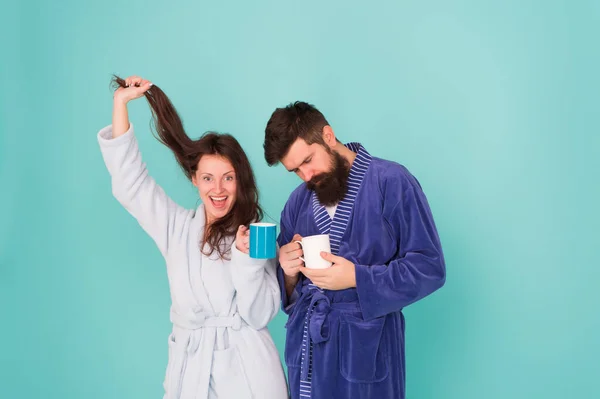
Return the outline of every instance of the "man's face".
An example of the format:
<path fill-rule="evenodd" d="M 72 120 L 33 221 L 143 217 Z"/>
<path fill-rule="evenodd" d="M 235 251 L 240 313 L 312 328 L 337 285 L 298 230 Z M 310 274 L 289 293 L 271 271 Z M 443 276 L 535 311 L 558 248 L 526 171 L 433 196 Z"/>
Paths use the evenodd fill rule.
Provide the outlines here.
<path fill-rule="evenodd" d="M 322 204 L 327 206 L 336 204 L 343 199 L 347 189 L 347 183 L 350 167 L 348 161 L 325 144 L 307 144 L 304 140 L 299 138 L 293 143 L 285 157 L 281 161 L 288 171 L 296 173 L 301 179 L 307 183 L 307 187 L 316 193 L 317 197 Z"/>

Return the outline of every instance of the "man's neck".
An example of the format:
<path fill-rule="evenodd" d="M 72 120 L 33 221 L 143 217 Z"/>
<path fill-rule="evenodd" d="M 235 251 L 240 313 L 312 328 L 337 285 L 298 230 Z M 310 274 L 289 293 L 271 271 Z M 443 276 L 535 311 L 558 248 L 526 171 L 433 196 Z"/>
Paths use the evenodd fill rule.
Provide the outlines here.
<path fill-rule="evenodd" d="M 334 150 L 349 162 L 349 163 L 351 167 L 356 157 L 356 153 L 355 153 L 342 144 L 342 143 L 338 142 L 334 148 Z"/>

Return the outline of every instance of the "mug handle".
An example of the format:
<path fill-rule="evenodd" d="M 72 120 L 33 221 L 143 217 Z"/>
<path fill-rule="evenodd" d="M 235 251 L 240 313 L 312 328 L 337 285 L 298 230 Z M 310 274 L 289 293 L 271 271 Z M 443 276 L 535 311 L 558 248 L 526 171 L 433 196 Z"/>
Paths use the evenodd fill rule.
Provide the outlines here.
<path fill-rule="evenodd" d="M 294 242 L 299 244 L 303 250 L 302 242 L 300 241 L 294 241 Z M 301 260 L 304 262 L 306 262 L 304 258 L 302 257 L 297 258 Z"/>

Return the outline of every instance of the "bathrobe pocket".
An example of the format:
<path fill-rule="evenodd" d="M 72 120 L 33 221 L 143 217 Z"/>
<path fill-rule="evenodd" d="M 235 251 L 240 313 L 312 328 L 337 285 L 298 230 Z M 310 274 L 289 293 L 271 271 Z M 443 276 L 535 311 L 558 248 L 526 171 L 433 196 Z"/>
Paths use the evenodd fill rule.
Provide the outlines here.
<path fill-rule="evenodd" d="M 373 383 L 382 381 L 388 376 L 388 364 L 385 350 L 382 339 L 385 317 L 381 317 L 370 321 L 366 321 L 351 315 L 346 314 L 341 317 L 339 329 L 339 340 L 340 372 L 345 379 L 351 382 L 358 383 Z"/>

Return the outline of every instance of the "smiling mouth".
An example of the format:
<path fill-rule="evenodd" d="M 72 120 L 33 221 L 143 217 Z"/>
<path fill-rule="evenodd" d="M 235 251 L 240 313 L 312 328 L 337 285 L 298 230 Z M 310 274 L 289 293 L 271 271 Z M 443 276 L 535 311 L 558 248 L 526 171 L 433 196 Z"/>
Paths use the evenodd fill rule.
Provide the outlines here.
<path fill-rule="evenodd" d="M 222 209 L 225 207 L 226 201 L 228 197 L 226 196 L 211 196 L 209 197 L 213 206 L 218 209 Z"/>

